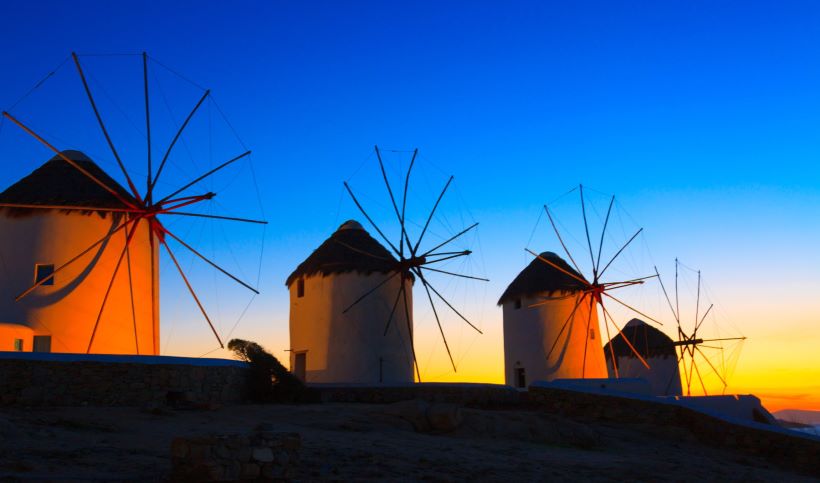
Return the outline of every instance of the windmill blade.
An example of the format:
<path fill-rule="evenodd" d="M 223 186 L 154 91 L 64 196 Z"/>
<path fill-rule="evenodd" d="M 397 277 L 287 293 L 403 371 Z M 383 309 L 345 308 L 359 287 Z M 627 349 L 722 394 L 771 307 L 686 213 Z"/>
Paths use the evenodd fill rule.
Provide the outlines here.
<path fill-rule="evenodd" d="M 438 297 L 441 300 L 457 315 L 465 322 L 476 331 L 480 334 L 484 333 L 473 324 L 444 298 L 435 288 L 433 285 L 427 282 L 421 270 L 417 269 L 413 270 L 426 286 L 430 288 Z"/>
<path fill-rule="evenodd" d="M 77 163 L 69 158 L 24 124 L 9 113 L 4 111 L 3 115 L 38 141 L 51 150 L 58 156 L 85 176 L 118 199 L 125 206 L 135 209 L 139 208 L 131 202 L 127 200 L 118 192 L 94 176 L 89 172 L 83 168 Z"/>
<path fill-rule="evenodd" d="M 125 178 L 133 196 L 141 203 L 141 198 L 124 165 L 119 155 L 107 130 L 96 104 L 76 53 L 71 54 L 88 98 L 93 111 L 100 127 L 109 147 L 114 155 L 115 159 Z"/>
<path fill-rule="evenodd" d="M 361 205 L 358 200 L 353 193 L 347 182 L 343 182 L 344 186 L 358 208 L 368 221 L 382 238 L 393 250 L 398 257 L 403 258 L 402 254 L 396 247 L 384 234 L 381 230 L 374 222 Z"/>
<path fill-rule="evenodd" d="M 434 252 L 438 249 L 451 242 L 458 238 L 464 234 L 478 226 L 479 223 L 476 222 L 460 232 L 443 242 L 419 256 L 420 257 L 426 257 Z"/>
<path fill-rule="evenodd" d="M 633 353 L 639 360 L 646 369 L 652 369 L 648 363 L 640 354 L 633 345 L 624 334 L 620 329 L 618 333 Z M 618 327 L 613 318 L 606 308 L 601 299 L 600 304 L 604 314 L 605 322 L 608 316 L 614 326 L 617 330 Z"/>
<path fill-rule="evenodd" d="M 427 295 L 439 329 L 450 361 L 453 368 L 454 372 L 458 372 L 445 335 L 443 329 L 442 325 L 440 320 L 433 300 L 430 291 L 428 284 L 424 279 L 421 279 Z"/>
<path fill-rule="evenodd" d="M 585 373 L 586 359 L 589 340 L 589 328 L 591 323 L 591 319 L 592 313 L 594 309 L 594 305 L 595 301 L 593 297 L 590 297 L 590 306 L 584 340 L 585 340 L 584 349 L 583 361 L 582 366 L 582 372 L 581 379 L 585 378 Z"/>
<path fill-rule="evenodd" d="M 702 355 L 702 357 L 706 360 L 707 364 L 711 367 L 715 374 L 720 380 L 724 387 L 724 388 L 729 385 L 728 384 L 708 358 L 702 351 L 698 346 L 695 346 L 695 350 Z"/>
<path fill-rule="evenodd" d="M 696 336 L 697 330 L 699 326 L 699 307 L 700 295 L 701 277 L 701 273 L 698 269 L 697 289 L 696 308 L 694 321 L 695 323 L 694 327 L 693 336 Z"/>
<path fill-rule="evenodd" d="M 170 200 L 171 203 L 177 203 L 170 206 L 162 206 L 162 209 L 155 213 L 162 214 L 166 214 L 174 210 L 204 201 L 212 199 L 217 195 L 214 193 L 210 192 L 200 195 L 180 198 L 174 200 Z"/>
<path fill-rule="evenodd" d="M 341 241 L 342 240 L 335 239 L 334 242 L 350 250 L 364 255 L 375 259 L 382 260 L 390 261 L 390 258 L 375 255 L 364 250 L 363 250 Z"/>
<path fill-rule="evenodd" d="M 440 262 L 452 259 L 470 255 L 472 252 L 468 250 L 464 251 L 455 253 L 455 254 L 431 260 L 425 259 L 423 264 L 426 265 Z M 435 256 L 436 254 L 431 255 Z"/>
<path fill-rule="evenodd" d="M 368 296 L 377 290 L 388 282 L 393 278 L 402 272 L 396 271 L 391 275 L 375 286 L 366 292 L 357 299 L 349 306 L 342 311 L 343 314 L 346 313 L 356 305 Z"/>
<path fill-rule="evenodd" d="M 704 314 L 700 321 L 696 324 L 695 329 L 695 334 L 702 324 L 706 319 L 706 318 L 710 312 L 714 305 L 715 304 L 710 304 L 709 308 L 707 310 Z"/>
<path fill-rule="evenodd" d="M 152 165 L 151 127 L 150 118 L 149 84 L 148 71 L 148 57 L 146 52 L 142 52 L 143 68 L 143 75 L 144 95 L 145 107 L 146 129 L 147 134 L 146 138 L 147 144 L 147 174 L 146 197 L 146 202 L 150 207 L 151 203 L 151 197 L 152 175 L 153 170 Z"/>
<path fill-rule="evenodd" d="M 696 363 L 695 362 L 694 357 L 693 355 L 692 364 L 693 366 L 703 391 L 704 395 L 708 395 L 708 393 L 702 378 L 698 367 Z"/>
<path fill-rule="evenodd" d="M 426 266 L 422 266 L 423 269 L 426 270 L 440 273 L 449 275 L 463 278 L 476 280 L 488 282 L 490 281 L 489 279 L 461 274 L 432 268 Z"/>
<path fill-rule="evenodd" d="M 195 213 L 174 211 L 168 212 L 162 214 L 170 215 L 174 215 L 205 218 L 212 219 L 250 223 L 267 225 L 269 221 L 251 219 L 235 217 L 215 215 Z"/>
<path fill-rule="evenodd" d="M 160 242 L 164 247 L 169 255 L 193 298 L 217 340 L 221 348 L 224 349 L 224 345 L 220 337 L 200 301 L 184 272 L 166 241 L 162 238 L 160 238 Z"/>
<path fill-rule="evenodd" d="M 552 353 L 556 347 L 561 336 L 568 325 L 573 318 L 575 313 L 576 313 L 577 309 L 586 297 L 590 296 L 587 292 L 583 292 L 580 298 L 576 302 L 574 307 L 569 316 L 565 321 L 555 339 L 549 351 L 545 354 L 545 359 L 548 365 L 549 364 L 549 360 Z"/>
<path fill-rule="evenodd" d="M 597 275 L 602 276 L 607 269 L 627 247 L 638 235 L 642 232 L 643 228 L 640 228 L 621 248 L 610 260 L 599 274 Z"/>
<path fill-rule="evenodd" d="M 676 312 L 672 304 L 671 300 L 660 276 L 658 271 L 657 266 L 654 266 L 655 272 L 662 289 L 662 291 L 668 303 L 669 307 L 673 314 L 676 320 L 678 326 L 680 329 L 680 322 Z"/>
<path fill-rule="evenodd" d="M 402 283 L 398 291 L 392 307 L 388 321 L 385 327 L 383 335 L 386 336 L 388 332 L 390 327 L 400 298 L 401 298 L 401 294 L 404 289 L 404 284 Z"/>
<path fill-rule="evenodd" d="M 230 273 L 203 255 L 198 251 L 178 237 L 167 229 L 163 227 L 163 233 L 167 234 L 201 259 L 213 267 L 239 284 L 258 295 L 260 291 Z"/>
<path fill-rule="evenodd" d="M 128 241 L 130 237 L 127 229 L 125 229 L 124 234 L 126 238 L 126 262 L 128 278 L 131 312 L 134 332 L 135 350 L 137 355 L 139 355 L 139 341 L 137 327 L 136 312 L 134 299 L 133 282 L 131 264 L 130 250 Z M 134 232 L 138 229 L 138 225 L 134 225 Z M 149 230 L 149 237 L 151 234 Z"/>
<path fill-rule="evenodd" d="M 400 259 L 404 260 L 404 243 L 406 238 L 408 242 L 408 247 L 410 247 L 409 239 L 406 230 L 404 220 L 404 207 L 401 213 L 400 213 L 390 184 L 386 172 L 379 148 L 376 144 L 374 147 L 384 182 L 389 194 L 390 199 L 401 228 L 400 241 L 398 252 Z M 408 170 L 406 183 L 409 182 L 410 169 L 412 169 L 412 161 L 410 167 Z M 405 184 L 404 202 L 406 203 L 406 186 Z M 413 161 L 415 158 L 414 154 Z"/>
<path fill-rule="evenodd" d="M 114 269 L 113 274 L 104 295 L 101 306 L 94 325 L 87 348 L 86 354 L 90 354 L 91 349 L 108 299 L 115 280 L 119 269 L 126 254 L 129 246 L 134 234 L 136 233 L 136 229 L 128 233 L 124 247 L 119 257 Z"/>
<path fill-rule="evenodd" d="M 33 204 L 7 203 L 0 203 L 0 208 L 31 209 L 54 210 L 91 212 L 89 211 L 102 212 L 127 213 L 139 213 L 143 210 L 128 208 L 118 208 L 100 207 L 76 205 L 55 205 Z"/>
<path fill-rule="evenodd" d="M 618 379 L 620 378 L 617 358 L 615 356 L 612 340 L 609 329 L 609 325 L 606 313 L 604 313 L 604 325 L 606 333 L 608 344 L 610 351 L 610 355 L 612 363 L 613 370 L 615 374 L 615 378 Z M 615 326 L 616 331 L 618 326 Z"/>
<path fill-rule="evenodd" d="M 633 284 L 642 283 L 647 280 L 658 277 L 658 275 L 651 275 L 628 280 L 619 282 L 611 282 L 598 284 L 608 288 L 609 290 L 613 285 L 628 284 Z"/>
<path fill-rule="evenodd" d="M 600 266 L 600 260 L 602 251 L 602 247 L 604 238 L 613 204 L 614 204 L 615 196 L 613 195 L 610 202 L 607 212 L 605 220 L 601 234 L 598 253 L 596 264 L 596 266 Z"/>
<path fill-rule="evenodd" d="M 156 174 L 153 179 L 146 197 L 151 196 L 160 177 L 164 167 L 176 143 L 182 134 L 184 130 L 194 115 L 205 100 L 210 95 L 210 90 L 206 90 L 203 95 L 189 114 L 178 130 L 167 149 L 165 154 L 162 159 Z"/>
<path fill-rule="evenodd" d="M 210 170 L 186 184 L 172 193 L 166 196 L 156 203 L 156 204 L 160 205 L 174 196 L 178 195 L 197 183 L 243 158 L 250 155 L 252 151 L 248 150 L 241 154 L 236 156 L 214 168 Z"/>
<path fill-rule="evenodd" d="M 437 208 L 444 195 L 454 178 L 453 176 L 450 176 L 442 191 L 438 197 L 426 221 L 422 231 L 415 245 L 412 250 L 414 254 L 418 249 L 427 230 Z"/>
<path fill-rule="evenodd" d="M 545 263 L 546 263 L 555 269 L 576 280 L 582 283 L 587 287 L 591 286 L 589 282 L 582 278 L 564 269 L 558 265 L 547 259 L 526 248 L 525 247 L 525 251 L 526 251 L 540 260 Z"/>
<path fill-rule="evenodd" d="M 558 300 L 562 300 L 570 298 L 577 296 L 574 293 L 569 295 L 556 297 L 542 297 L 540 301 L 532 304 L 528 305 L 528 308 L 532 308 L 540 306 L 549 304 L 550 302 Z"/>
<path fill-rule="evenodd" d="M 411 324 L 411 320 L 409 310 L 409 306 L 406 289 L 403 289 L 402 291 L 404 303 L 405 319 L 408 332 L 410 340 L 410 345 L 414 364 L 419 382 L 421 382 L 420 372 L 417 360 L 414 342 L 414 336 Z M 402 288 L 404 288 L 404 280 L 402 280 Z"/>
<path fill-rule="evenodd" d="M 555 233 L 564 251 L 575 268 L 578 273 L 582 273 L 578 265 L 575 261 L 568 249 L 562 238 L 552 217 L 547 205 L 544 205 L 544 208 Z"/>
<path fill-rule="evenodd" d="M 411 243 L 405 228 L 406 216 L 406 209 L 407 191 L 408 193 L 410 175 L 416 158 L 418 153 L 418 148 L 415 148 L 408 169 L 405 180 L 401 216 L 401 224 L 402 232 L 407 241 L 408 249 L 412 250 L 410 255 L 415 256 L 417 248 L 411 248 Z"/>
<path fill-rule="evenodd" d="M 655 319 L 629 305 L 617 298 L 611 295 L 604 291 L 603 294 L 627 308 L 633 311 L 655 323 L 662 326 L 663 324 Z"/>
<path fill-rule="evenodd" d="M 134 223 L 140 218 L 136 218 L 124 222 L 77 255 L 58 267 L 49 275 L 39 280 L 27 289 L 15 297 L 15 301 L 19 301 L 45 282 L 52 279 L 58 273 L 76 261 L 99 245 L 107 241 L 115 234 L 126 227 L 129 224 Z"/>
<path fill-rule="evenodd" d="M 591 260 L 593 273 L 595 281 L 597 281 L 598 277 L 597 265 L 595 263 L 589 232 L 588 224 L 585 207 L 585 201 L 583 193 L 583 186 L 579 184 L 581 202 L 583 219 L 587 242 L 588 242 L 589 253 Z"/>

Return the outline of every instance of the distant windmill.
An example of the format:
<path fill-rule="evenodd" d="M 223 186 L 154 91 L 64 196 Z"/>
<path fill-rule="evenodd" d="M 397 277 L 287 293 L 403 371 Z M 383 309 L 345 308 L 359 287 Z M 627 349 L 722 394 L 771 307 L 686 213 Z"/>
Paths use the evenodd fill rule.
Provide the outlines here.
<path fill-rule="evenodd" d="M 701 271 L 697 270 L 697 289 L 692 329 L 690 333 L 684 330 L 681 320 L 680 304 L 678 286 L 679 267 L 680 263 L 676 257 L 675 262 L 675 280 L 674 291 L 675 301 L 674 305 L 655 266 L 655 270 L 663 292 L 677 324 L 677 339 L 672 344 L 679 352 L 678 363 L 682 366 L 687 396 L 691 395 L 691 388 L 695 376 L 697 376 L 705 396 L 708 393 L 700 371 L 697 365 L 696 355 L 700 355 L 718 378 L 725 389 L 728 384 L 725 377 L 715 366 L 701 348 L 723 351 L 723 347 L 709 344 L 731 341 L 744 341 L 746 336 L 721 338 L 703 338 L 698 333 L 715 306 L 711 302 L 704 313 L 700 314 L 701 290 Z"/>
<path fill-rule="evenodd" d="M 597 251 L 593 247 L 587 216 L 586 203 L 583 185 L 577 187 L 580 196 L 581 212 L 584 226 L 586 243 L 591 261 L 591 274 L 584 276 L 581 269 L 562 238 L 548 205 L 544 209 L 557 238 L 573 268 L 553 257 L 540 255 L 528 249 L 524 249 L 552 269 L 573 280 L 579 287 L 571 293 L 540 297 L 540 301 L 533 303 L 530 307 L 548 306 L 561 300 L 574 298 L 575 302 L 568 316 L 564 321 L 546 353 L 548 363 L 554 359 L 554 353 L 558 347 L 563 335 L 567 341 L 572 336 L 570 327 L 574 325 L 577 311 L 586 303 L 586 320 L 581 322 L 587 327 L 583 334 L 589 334 L 597 313 L 596 307 L 601 307 L 607 339 L 610 339 L 609 324 L 612 324 L 615 330 L 642 364 L 648 369 L 649 365 L 619 328 L 604 301 L 609 300 L 622 306 L 657 324 L 662 324 L 611 293 L 616 290 L 642 284 L 648 279 L 655 278 L 658 274 L 619 281 L 604 282 L 604 276 L 615 261 L 644 229 L 638 229 L 606 262 L 602 263 L 603 244 L 615 200 L 615 196 L 611 197 L 602 228 Z M 580 378 L 587 377 L 588 353 L 591 336 L 585 336 L 581 366 Z M 606 370 L 602 357 L 598 357 L 601 370 L 605 378 Z M 596 338 L 594 351 L 602 351 L 600 343 Z M 616 363 L 614 369 L 615 377 L 620 377 Z M 610 356 L 615 359 L 613 352 Z"/>
<path fill-rule="evenodd" d="M 55 183 L 54 176 L 63 173 L 61 188 L 79 203 L 75 206 L 63 199 L 49 203 L 48 192 L 25 203 L 11 201 L 0 203 L 0 208 L 10 213 L 32 212 L 41 217 L 43 226 L 57 218 L 46 220 L 45 216 L 78 217 L 82 214 L 95 213 L 111 217 L 109 224 L 89 225 L 82 229 L 68 228 L 63 231 L 63 246 L 53 247 L 47 252 L 56 262 L 48 270 L 35 276 L 35 282 L 17 294 L 15 300 L 22 303 L 40 288 L 46 289 L 62 276 L 71 277 L 87 290 L 79 290 L 86 297 L 81 305 L 100 304 L 94 320 L 83 320 L 70 327 L 62 327 L 60 336 L 64 338 L 63 350 L 74 352 L 104 352 L 159 353 L 158 324 L 159 244 L 164 248 L 220 346 L 224 347 L 223 341 L 168 242 L 170 238 L 213 268 L 257 295 L 258 290 L 214 262 L 170 230 L 164 221 L 173 216 L 205 218 L 243 223 L 266 224 L 263 220 L 190 212 L 183 209 L 214 198 L 216 194 L 210 191 L 191 194 L 190 190 L 206 179 L 250 155 L 250 150 L 240 153 L 167 193 L 159 194 L 158 184 L 174 148 L 192 119 L 211 93 L 206 90 L 180 126 L 156 166 L 152 154 L 152 139 L 148 75 L 149 57 L 142 53 L 147 151 L 145 189 L 140 192 L 114 143 L 96 103 L 78 55 L 72 54 L 73 61 L 100 130 L 118 165 L 127 190 L 80 152 L 60 150 L 24 122 L 8 112 L 2 112 L 4 116 L 54 153 L 56 157 L 30 176 L 48 177 Z M 127 280 L 130 303 L 120 300 L 110 308 L 109 303 L 117 289 L 115 282 L 122 284 Z M 122 341 L 125 331 L 124 318 L 133 319 L 133 348 L 124 348 Z M 116 324 L 116 330 L 110 330 L 111 342 L 99 339 L 105 323 Z M 92 255 L 100 258 L 88 268 L 92 275 L 77 273 Z M 65 318 L 76 317 L 57 300 L 53 306 Z M 86 240 L 87 245 L 68 256 L 77 240 Z M 59 295 L 67 300 L 79 289 L 75 287 Z M 47 314 L 55 325 L 61 322 L 59 313 Z M 140 338 L 151 339 L 150 346 L 140 345 Z M 115 257 L 104 254 L 106 248 L 117 251 Z M 100 271 L 111 271 L 103 284 Z M 137 250 L 140 255 L 139 262 L 131 263 Z M 107 306 L 116 313 L 106 315 Z M 138 313 L 141 325 L 147 326 L 138 328 Z M 97 240 L 91 244 L 89 235 Z"/>
<path fill-rule="evenodd" d="M 453 370 L 457 370 L 439 315 L 434 296 L 479 334 L 483 333 L 433 286 L 428 279 L 426 273 L 431 272 L 449 276 L 484 281 L 488 279 L 453 272 L 436 268 L 437 264 L 445 261 L 470 256 L 471 250 L 446 251 L 447 245 L 477 227 L 478 223 L 472 224 L 444 241 L 429 248 L 422 249 L 422 244 L 438 207 L 454 178 L 450 176 L 436 200 L 417 238 L 413 242 L 407 228 L 407 198 L 412 171 L 419 149 L 414 150 L 404 180 L 404 186 L 399 200 L 395 195 L 388 178 L 379 148 L 375 146 L 375 151 L 382 177 L 388 192 L 391 204 L 400 228 L 398 239 L 391 240 L 377 225 L 354 194 L 348 183 L 344 181 L 344 186 L 359 210 L 390 249 L 396 258 L 393 268 L 385 279 L 360 295 L 343 312 L 347 312 L 390 281 L 398 277 L 400 281 L 389 316 L 385 322 L 384 331 L 385 336 L 389 331 L 400 302 L 405 315 L 405 319 L 410 337 L 410 346 L 417 377 L 421 379 L 412 333 L 410 307 L 412 297 L 407 288 L 415 278 L 422 283 L 434 315 Z"/>

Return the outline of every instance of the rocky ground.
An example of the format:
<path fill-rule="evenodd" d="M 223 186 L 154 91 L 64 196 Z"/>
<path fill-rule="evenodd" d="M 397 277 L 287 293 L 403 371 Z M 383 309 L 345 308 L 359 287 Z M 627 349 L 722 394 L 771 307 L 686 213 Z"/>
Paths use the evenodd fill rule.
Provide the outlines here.
<path fill-rule="evenodd" d="M 278 430 L 298 432 L 302 439 L 299 464 L 296 470 L 297 480 L 422 480 L 445 481 L 478 480 L 523 481 L 818 481 L 743 454 L 701 445 L 683 429 L 609 424 L 585 424 L 535 411 L 461 409 L 463 420 L 456 430 L 445 433 L 418 432 L 406 414 L 407 407 L 354 404 L 295 405 L 237 405 L 208 411 L 95 407 L 53 408 L 17 408 L 0 410 L 0 481 L 36 480 L 83 481 L 166 481 L 171 469 L 170 446 L 174 437 L 249 432 L 261 423 Z"/>

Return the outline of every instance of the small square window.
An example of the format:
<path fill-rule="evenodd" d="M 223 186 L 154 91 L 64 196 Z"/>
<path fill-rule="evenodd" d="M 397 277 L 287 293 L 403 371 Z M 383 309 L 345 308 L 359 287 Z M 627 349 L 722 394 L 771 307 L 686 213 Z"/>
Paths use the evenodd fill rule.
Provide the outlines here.
<path fill-rule="evenodd" d="M 297 297 L 301 297 L 300 298 L 304 296 L 305 289 L 304 284 L 304 279 L 300 278 L 297 282 Z"/>
<path fill-rule="evenodd" d="M 37 283 L 47 278 L 49 279 L 45 281 L 40 285 L 54 285 L 54 264 L 35 264 L 35 283 Z"/>
<path fill-rule="evenodd" d="M 15 339 L 14 342 L 14 351 L 18 352 L 22 352 L 23 350 L 23 340 L 21 339 Z"/>
<path fill-rule="evenodd" d="M 519 298 L 515 300 L 514 304 L 514 308 L 516 309 L 520 309 L 522 306 L 522 302 L 520 298 Z"/>
<path fill-rule="evenodd" d="M 595 340 L 595 333 L 594 329 L 590 329 L 590 340 Z"/>

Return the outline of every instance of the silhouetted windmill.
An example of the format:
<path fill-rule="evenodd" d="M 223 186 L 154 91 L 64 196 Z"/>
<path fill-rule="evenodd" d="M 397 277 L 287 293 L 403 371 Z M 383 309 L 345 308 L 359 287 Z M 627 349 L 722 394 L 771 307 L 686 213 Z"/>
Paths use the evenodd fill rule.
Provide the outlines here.
<path fill-rule="evenodd" d="M 433 286 L 425 275 L 427 271 L 454 277 L 485 281 L 489 279 L 443 270 L 434 266 L 445 261 L 468 256 L 473 252 L 469 250 L 453 251 L 442 251 L 450 243 L 477 227 L 478 223 L 474 223 L 444 241 L 429 248 L 422 249 L 422 244 L 441 201 L 455 177 L 450 176 L 436 200 L 417 238 L 413 241 L 407 229 L 407 198 L 412 170 L 419 150 L 414 149 L 404 180 L 404 186 L 398 201 L 389 182 L 379 147 L 374 147 L 382 177 L 388 192 L 391 204 L 400 228 L 398 239 L 392 241 L 376 224 L 354 194 L 348 183 L 344 181 L 344 186 L 359 210 L 391 250 L 397 259 L 394 269 L 389 276 L 356 299 L 344 311 L 345 313 L 382 286 L 396 277 L 400 277 L 401 282 L 396 294 L 389 317 L 385 324 L 384 334 L 388 333 L 395 313 L 401 300 L 410 336 L 410 345 L 417 377 L 421 379 L 413 338 L 408 297 L 405 281 L 416 278 L 422 283 L 434 315 L 453 370 L 457 370 L 438 312 L 434 299 L 434 295 L 467 324 L 478 333 L 483 333 L 448 301 L 442 293 Z"/>
<path fill-rule="evenodd" d="M 691 396 L 691 387 L 695 376 L 697 376 L 704 394 L 708 394 L 700 370 L 697 365 L 696 355 L 700 355 L 706 362 L 722 384 L 724 389 L 728 386 L 724 375 L 722 375 L 701 348 L 723 351 L 723 347 L 709 344 L 715 342 L 720 343 L 730 341 L 744 341 L 746 336 L 722 338 L 703 338 L 697 334 L 715 306 L 712 302 L 701 316 L 700 312 L 701 292 L 701 271 L 697 270 L 697 289 L 693 323 L 691 332 L 685 331 L 681 321 L 680 303 L 678 286 L 679 268 L 680 262 L 676 257 L 675 262 L 675 303 L 673 304 L 656 266 L 655 270 L 663 292 L 677 325 L 677 341 L 672 343 L 679 351 L 678 363 L 682 365 L 687 396 Z"/>
<path fill-rule="evenodd" d="M 605 300 L 610 300 L 661 326 L 663 324 L 609 292 L 643 283 L 647 280 L 656 277 L 658 274 L 619 281 L 604 282 L 603 278 L 613 263 L 636 238 L 644 228 L 639 229 L 602 265 L 602 256 L 604 240 L 615 200 L 615 196 L 611 197 L 601 231 L 597 252 L 593 248 L 587 216 L 586 203 L 583 185 L 577 187 L 580 197 L 581 211 L 584 227 L 586 243 L 591 263 L 591 276 L 584 276 L 580 267 L 570 252 L 561 235 L 548 205 L 544 205 L 544 209 L 557 238 L 574 270 L 567 270 L 554 261 L 525 248 L 527 252 L 552 268 L 575 280 L 582 286 L 581 295 L 574 294 L 557 297 L 544 297 L 542 301 L 531 305 L 533 307 L 550 303 L 554 300 L 572 297 L 577 297 L 574 307 L 563 324 L 546 356 L 548 362 L 568 326 L 573 323 L 576 311 L 584 303 L 590 304 L 586 324 L 586 331 L 588 334 L 596 306 L 600 308 L 603 314 L 607 340 L 610 340 L 609 324 L 611 323 L 616 331 L 643 365 L 649 370 L 649 364 L 622 333 L 606 306 Z M 583 362 L 581 377 L 585 377 L 588 344 L 591 337 L 585 337 Z M 615 376 L 619 377 L 617 362 L 614 366 Z M 615 359 L 614 353 L 610 353 L 613 361 Z M 572 189 L 568 194 L 576 190 Z"/>
<path fill-rule="evenodd" d="M 25 122 L 5 111 L 2 115 L 56 154 L 55 160 L 61 160 L 79 173 L 85 183 L 90 184 L 110 198 L 109 204 L 75 206 L 43 203 L 21 204 L 11 202 L 0 204 L 1 208 L 14 209 L 85 213 L 94 212 L 111 214 L 115 222 L 105 235 L 72 257 L 55 265 L 51 273 L 37 279 L 35 283 L 15 297 L 18 302 L 28 296 L 39 287 L 53 283 L 53 278 L 94 250 L 103 250 L 116 234 L 124 234 L 124 246 L 117 256 L 107 288 L 100 295 L 100 306 L 84 352 L 91 353 L 112 289 L 124 264 L 127 269 L 129 286 L 132 282 L 132 253 L 135 236 L 138 232 L 147 234 L 146 243 L 150 245 L 150 301 L 134 300 L 134 287 L 130 286 L 131 300 L 131 315 L 134 319 L 135 343 L 137 321 L 133 311 L 142 304 L 150 303 L 154 308 L 158 307 L 158 244 L 164 248 L 220 346 L 224 348 L 223 341 L 168 242 L 170 238 L 210 266 L 253 293 L 258 294 L 258 290 L 214 262 L 169 229 L 163 220 L 172 216 L 194 217 L 243 223 L 266 224 L 263 220 L 191 212 L 184 209 L 214 198 L 216 193 L 210 191 L 191 194 L 191 190 L 208 178 L 250 155 L 250 150 L 238 154 L 165 194 L 159 194 L 158 185 L 171 154 L 189 123 L 209 96 L 211 91 L 205 90 L 174 135 L 156 167 L 152 155 L 152 139 L 149 88 L 149 58 L 146 53 L 141 54 L 143 77 L 146 139 L 147 149 L 145 189 L 141 192 L 126 168 L 121 155 L 114 143 L 98 107 L 78 55 L 72 52 L 72 58 L 89 103 L 107 145 L 116 161 L 127 189 L 119 185 L 92 162 L 79 153 L 59 150 Z M 159 353 L 156 333 L 153 350 L 148 352 Z M 154 326 L 158 327 L 156 308 L 153 312 Z M 137 342 L 135 351 L 141 352 Z"/>

